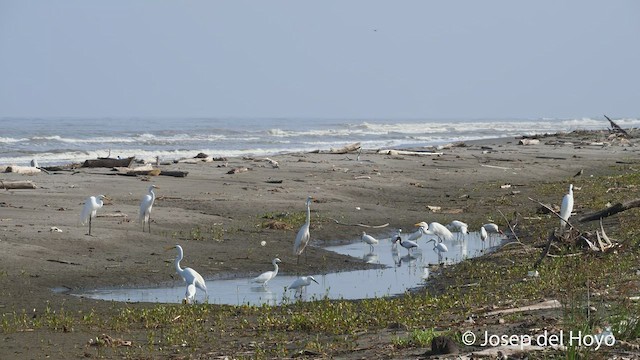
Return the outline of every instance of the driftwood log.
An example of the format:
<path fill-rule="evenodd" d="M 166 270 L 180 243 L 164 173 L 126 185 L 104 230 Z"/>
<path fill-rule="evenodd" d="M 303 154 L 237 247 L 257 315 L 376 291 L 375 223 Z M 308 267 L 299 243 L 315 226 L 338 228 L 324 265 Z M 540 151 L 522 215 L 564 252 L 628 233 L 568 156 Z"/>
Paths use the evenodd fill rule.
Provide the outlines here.
<path fill-rule="evenodd" d="M 15 173 L 29 175 L 37 174 L 42 173 L 40 169 L 36 167 L 24 166 L 11 165 L 6 167 L 5 172 L 11 173 Z"/>
<path fill-rule="evenodd" d="M 345 146 L 341 148 L 332 148 L 328 151 L 324 150 L 318 150 L 310 151 L 310 153 L 319 153 L 340 154 L 344 154 L 357 151 L 361 149 L 361 145 L 360 142 L 356 142 Z"/>
<path fill-rule="evenodd" d="M 578 219 L 579 222 L 582 223 L 600 219 L 606 217 L 610 216 L 623 211 L 638 207 L 640 207 L 640 199 L 635 199 L 624 202 L 616 204 L 602 210 L 589 214 L 585 215 Z"/>
<path fill-rule="evenodd" d="M 83 163 L 82 167 L 96 168 L 101 167 L 111 168 L 112 167 L 130 167 L 135 157 L 130 157 L 122 159 L 114 158 L 102 158 L 87 160 Z"/>
<path fill-rule="evenodd" d="M 612 132 L 621 134 L 628 138 L 632 137 L 623 129 L 612 120 L 608 117 L 605 114 L 604 116 L 609 122 L 612 128 Z"/>
<path fill-rule="evenodd" d="M 0 181 L 0 188 L 9 190 L 10 189 L 35 189 L 37 188 L 35 184 L 31 181 Z"/>

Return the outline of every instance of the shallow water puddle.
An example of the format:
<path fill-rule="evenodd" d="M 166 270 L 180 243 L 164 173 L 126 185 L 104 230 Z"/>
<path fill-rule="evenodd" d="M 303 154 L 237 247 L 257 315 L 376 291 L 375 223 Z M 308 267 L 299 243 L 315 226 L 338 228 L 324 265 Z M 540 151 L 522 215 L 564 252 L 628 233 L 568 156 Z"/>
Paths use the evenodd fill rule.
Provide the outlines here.
<path fill-rule="evenodd" d="M 308 274 L 298 274 L 304 276 L 313 275 L 319 284 L 313 282 L 302 293 L 287 289 L 298 276 L 287 273 L 287 263 L 280 263 L 280 273 L 265 286 L 249 283 L 250 278 L 238 278 L 223 280 L 206 280 L 209 291 L 208 302 L 216 304 L 241 305 L 246 304 L 254 305 L 267 304 L 276 305 L 301 299 L 306 300 L 322 299 L 326 297 L 332 299 L 358 299 L 380 297 L 401 294 L 408 290 L 422 285 L 432 271 L 437 270 L 437 263 L 451 264 L 492 251 L 506 240 L 494 236 L 484 242 L 480 240 L 479 233 L 472 233 L 463 237 L 455 233 L 460 238 L 444 242 L 449 252 L 439 254 L 434 248 L 434 242 L 426 243 L 430 237 L 424 235 L 418 240 L 419 248 L 409 252 L 399 245 L 393 246 L 390 238 L 381 239 L 371 252 L 370 246 L 360 241 L 345 245 L 328 247 L 327 250 L 361 259 L 365 262 L 387 265 L 382 269 L 363 270 L 332 273 L 324 275 Z M 98 289 L 72 295 L 104 300 L 138 302 L 179 303 L 184 298 L 186 286 L 183 282 L 178 282 L 172 287 Z M 198 289 L 196 297 L 197 303 L 205 301 L 204 293 Z M 270 264 L 266 264 L 264 272 L 273 269 Z M 304 255 L 299 261 L 304 262 Z"/>

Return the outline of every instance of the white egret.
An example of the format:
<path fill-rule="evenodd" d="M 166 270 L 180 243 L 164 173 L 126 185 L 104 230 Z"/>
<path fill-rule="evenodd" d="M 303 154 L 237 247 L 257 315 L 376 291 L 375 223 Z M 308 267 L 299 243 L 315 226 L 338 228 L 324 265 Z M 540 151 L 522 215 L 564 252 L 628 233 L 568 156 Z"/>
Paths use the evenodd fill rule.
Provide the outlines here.
<path fill-rule="evenodd" d="M 494 223 L 487 223 L 482 226 L 486 231 L 489 234 L 499 234 L 497 233 L 504 235 L 503 231 L 499 229 L 498 225 L 497 225 Z"/>
<path fill-rule="evenodd" d="M 370 245 L 370 247 L 372 253 L 374 249 L 373 245 L 376 245 L 380 242 L 372 236 L 367 234 L 363 230 L 362 235 L 362 236 L 361 240 Z"/>
<path fill-rule="evenodd" d="M 84 226 L 88 221 L 89 226 L 89 230 L 88 235 L 91 235 L 92 219 L 96 216 L 97 210 L 103 207 L 104 202 L 103 200 L 107 197 L 103 195 L 99 195 L 97 196 L 91 196 L 87 198 L 84 204 L 80 217 L 80 223 Z"/>
<path fill-rule="evenodd" d="M 143 196 L 140 202 L 139 216 L 139 220 L 142 225 L 143 233 L 145 230 L 145 223 L 149 224 L 148 225 L 149 231 L 150 234 L 150 215 L 156 196 L 154 190 L 155 188 L 159 188 L 155 185 L 151 185 L 148 189 L 148 194 Z"/>
<path fill-rule="evenodd" d="M 398 233 L 393 241 L 395 244 L 395 242 L 399 242 L 401 246 L 407 249 L 408 250 L 408 254 L 410 254 L 411 250 L 411 249 L 419 247 L 417 243 L 413 241 L 409 240 L 405 240 L 403 241 L 399 233 Z"/>
<path fill-rule="evenodd" d="M 458 220 L 454 220 L 446 226 L 449 230 L 457 230 L 459 233 L 464 235 L 469 233 L 468 230 L 468 226 L 467 224 L 463 222 Z"/>
<path fill-rule="evenodd" d="M 251 282 L 262 284 L 264 286 L 266 286 L 268 282 L 269 281 L 274 278 L 275 278 L 279 270 L 278 263 L 281 263 L 281 260 L 279 258 L 275 258 L 272 262 L 274 269 L 273 271 L 267 271 L 252 279 Z"/>
<path fill-rule="evenodd" d="M 428 224 L 425 222 L 421 222 L 414 225 L 418 227 L 425 227 L 424 233 L 430 235 L 435 235 L 441 240 L 453 240 L 453 235 L 449 229 L 445 226 L 437 222 L 433 222 Z"/>
<path fill-rule="evenodd" d="M 449 251 L 446 245 L 440 241 L 438 242 L 437 243 L 435 239 L 430 239 L 432 240 L 427 241 L 427 243 L 432 241 L 434 242 L 434 246 L 433 250 L 438 252 L 438 262 L 441 263 L 442 261 L 442 254 Z"/>
<path fill-rule="evenodd" d="M 421 226 L 417 228 L 419 229 L 418 230 L 410 234 L 407 239 L 411 241 L 416 241 L 421 237 L 424 235 L 426 228 Z"/>
<path fill-rule="evenodd" d="M 193 269 L 188 267 L 184 268 L 181 268 L 180 263 L 184 256 L 183 248 L 179 245 L 170 246 L 164 249 L 166 250 L 170 250 L 175 248 L 177 251 L 177 255 L 174 262 L 175 267 L 176 271 L 183 279 L 187 284 L 187 294 L 191 293 L 189 286 L 191 284 L 205 292 L 205 298 L 208 298 L 208 294 L 206 284 L 204 279 L 198 272 Z M 195 296 L 195 289 L 192 289 L 194 298 Z"/>
<path fill-rule="evenodd" d="M 296 237 L 294 244 L 293 250 L 295 255 L 297 255 L 297 262 L 299 262 L 299 257 L 303 252 L 307 245 L 310 239 L 310 231 L 309 233 L 310 225 L 310 204 L 313 198 L 309 195 L 306 201 L 306 221 L 299 230 Z"/>
<path fill-rule="evenodd" d="M 448 252 L 448 248 L 447 247 L 444 243 L 440 242 L 436 242 L 436 240 L 434 239 L 430 239 L 430 240 L 426 242 L 428 243 L 432 241 L 434 242 L 434 248 L 432 248 L 440 253 L 447 252 Z"/>
<path fill-rule="evenodd" d="M 290 285 L 288 289 L 292 289 L 298 292 L 302 293 L 302 292 L 306 287 L 310 285 L 312 281 L 318 284 L 319 284 L 313 276 L 303 276 L 299 277 Z"/>
<path fill-rule="evenodd" d="M 566 224 L 573 210 L 574 201 L 573 196 L 573 186 L 574 185 L 570 184 L 568 193 L 564 195 L 561 206 L 560 215 L 561 218 L 560 223 L 560 230 L 564 231 Z"/>
<path fill-rule="evenodd" d="M 187 304 L 191 304 L 195 302 L 194 301 L 196 293 L 196 289 L 195 284 L 191 283 L 187 285 L 186 289 L 184 302 Z"/>

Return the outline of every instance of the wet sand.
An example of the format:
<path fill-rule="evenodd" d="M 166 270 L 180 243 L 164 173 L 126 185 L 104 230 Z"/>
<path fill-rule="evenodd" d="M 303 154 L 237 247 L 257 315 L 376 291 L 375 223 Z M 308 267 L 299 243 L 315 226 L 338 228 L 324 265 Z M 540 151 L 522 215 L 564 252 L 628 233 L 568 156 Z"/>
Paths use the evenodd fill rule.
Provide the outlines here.
<path fill-rule="evenodd" d="M 0 180 L 33 180 L 39 188 L 31 190 L 0 190 L 0 264 L 1 308 L 4 313 L 26 309 L 59 308 L 108 310 L 113 304 L 52 292 L 53 288 L 75 291 L 100 287 L 143 286 L 180 282 L 173 268 L 174 251 L 165 252 L 164 247 L 179 243 L 186 251 L 182 265 L 193 267 L 208 279 L 255 275 L 271 267 L 271 259 L 277 256 L 283 261 L 280 270 L 283 274 L 324 273 L 367 266 L 359 260 L 325 251 L 321 246 L 358 239 L 363 227 L 342 224 L 389 225 L 375 230 L 377 234 L 392 234 L 397 228 L 412 232 L 414 223 L 421 221 L 447 223 L 455 219 L 465 221 L 475 228 L 486 222 L 504 223 L 498 210 L 508 214 L 518 209 L 500 207 L 502 197 L 515 197 L 521 206 L 535 207 L 528 198 L 534 185 L 549 181 L 573 181 L 575 174 L 584 169 L 582 176 L 610 174 L 616 162 L 635 163 L 639 155 L 635 141 L 613 139 L 604 131 L 540 136 L 538 145 L 521 145 L 513 138 L 474 141 L 438 150 L 442 155 L 382 154 L 367 148 L 360 154 L 301 153 L 272 156 L 280 165 L 276 169 L 261 158 L 251 159 L 234 158 L 206 163 L 159 165 L 160 170 L 188 171 L 188 177 L 152 176 L 119 176 L 113 169 L 82 168 L 71 171 L 57 171 L 30 176 L 3 172 Z M 315 198 L 311 206 L 311 242 L 298 263 L 292 249 L 297 229 L 270 229 L 262 226 L 269 218 L 288 213 L 302 213 L 307 195 Z M 92 236 L 87 235 L 87 227 L 78 226 L 80 212 L 86 196 L 104 194 L 110 198 L 93 222 Z M 157 198 L 152 213 L 151 234 L 142 232 L 137 213 L 140 200 L 151 184 L 158 185 Z M 11 336 L 1 357 L 28 346 L 29 334 Z M 232 174 L 227 171 L 237 167 L 247 167 L 248 171 Z M 539 199 L 559 203 L 562 194 L 555 199 Z M 54 226 L 63 232 L 50 231 Z M 440 207 L 435 213 L 429 207 Z"/>

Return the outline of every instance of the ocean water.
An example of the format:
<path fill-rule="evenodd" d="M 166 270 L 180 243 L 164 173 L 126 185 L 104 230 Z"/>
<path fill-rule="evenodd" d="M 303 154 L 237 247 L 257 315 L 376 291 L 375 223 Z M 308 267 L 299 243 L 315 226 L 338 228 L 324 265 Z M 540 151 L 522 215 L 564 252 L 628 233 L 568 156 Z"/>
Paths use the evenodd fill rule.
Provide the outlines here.
<path fill-rule="evenodd" d="M 256 156 L 271 156 L 283 153 L 303 152 L 341 147 L 359 141 L 364 149 L 385 149 L 439 145 L 458 141 L 583 130 L 605 130 L 610 124 L 604 119 L 455 119 L 439 120 L 411 119 L 407 120 L 381 119 L 297 119 L 263 118 L 259 119 L 227 118 L 192 119 L 178 118 L 151 119 L 139 118 L 44 119 L 30 118 L 1 118 L 0 137 L 0 165 L 27 165 L 35 158 L 41 166 L 68 164 L 98 157 L 134 157 L 151 161 L 157 156 L 162 160 L 172 160 L 187 157 L 192 157 L 201 152 L 217 157 Z M 640 126 L 639 118 L 614 119 L 622 128 L 631 128 Z"/>

